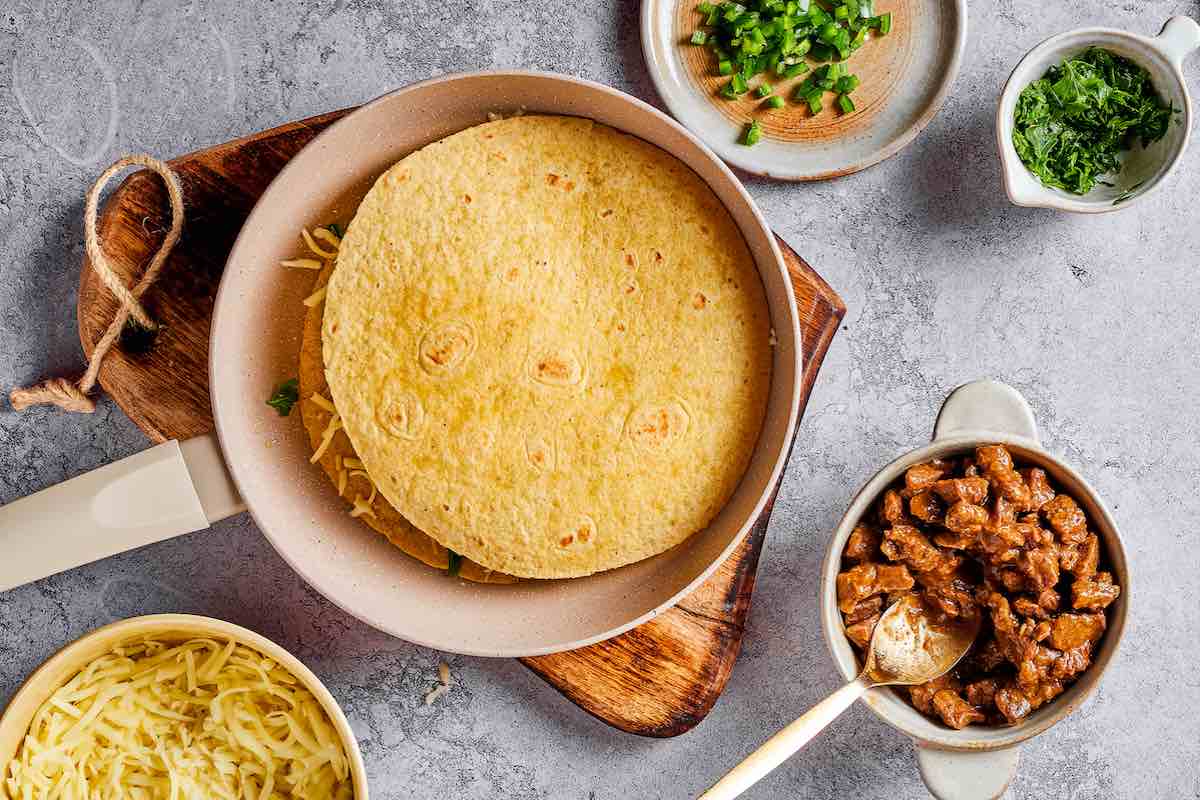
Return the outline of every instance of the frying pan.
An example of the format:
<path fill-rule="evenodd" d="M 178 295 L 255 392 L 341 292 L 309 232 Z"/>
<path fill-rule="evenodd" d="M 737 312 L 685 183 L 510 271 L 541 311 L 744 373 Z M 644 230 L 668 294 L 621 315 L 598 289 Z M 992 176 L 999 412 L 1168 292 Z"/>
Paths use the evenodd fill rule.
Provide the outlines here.
<path fill-rule="evenodd" d="M 581 647 L 624 632 L 662 612 L 706 579 L 732 552 L 762 513 L 785 465 L 800 410 L 800 335 L 794 298 L 780 251 L 761 213 L 731 171 L 693 135 L 655 108 L 611 88 L 557 74 L 519 71 L 472 73 L 437 77 L 382 96 L 329 127 L 290 161 L 259 199 L 231 250 L 216 300 L 210 344 L 210 387 L 217 435 L 164 444 L 0 508 L 0 590 L 132 548 L 199 529 L 246 508 L 283 558 L 308 582 L 339 607 L 376 628 L 415 643 L 457 653 L 490 656 L 533 656 Z M 730 501 L 708 527 L 674 549 L 642 562 L 584 578 L 486 586 L 453 579 L 408 557 L 349 515 L 331 483 L 308 460 L 311 451 L 296 416 L 281 419 L 262 403 L 275 384 L 296 373 L 308 280 L 277 265 L 298 252 L 299 229 L 350 218 L 374 178 L 409 152 L 487 119 L 488 113 L 521 110 L 588 117 L 651 142 L 684 161 L 712 188 L 737 223 L 755 260 L 765 288 L 777 343 L 764 427 L 747 472 Z"/>

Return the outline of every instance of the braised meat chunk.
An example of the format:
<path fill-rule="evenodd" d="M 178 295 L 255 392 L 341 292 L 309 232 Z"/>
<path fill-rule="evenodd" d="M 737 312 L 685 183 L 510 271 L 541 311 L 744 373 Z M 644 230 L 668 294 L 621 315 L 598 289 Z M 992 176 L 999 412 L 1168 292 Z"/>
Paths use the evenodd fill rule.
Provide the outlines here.
<path fill-rule="evenodd" d="M 845 559 L 859 563 L 874 560 L 878 554 L 881 534 L 877 528 L 864 524 L 860 524 L 855 527 L 850 536 L 843 554 Z"/>
<path fill-rule="evenodd" d="M 1099 572 L 1089 578 L 1080 578 L 1071 585 L 1072 607 L 1076 609 L 1103 610 L 1120 595 L 1120 587 L 1113 584 L 1111 574 L 1107 572 Z"/>
<path fill-rule="evenodd" d="M 871 515 L 849 536 L 836 584 L 848 639 L 863 652 L 882 614 L 897 598 L 915 591 L 929 613 L 955 618 L 981 614 L 984 622 L 972 650 L 949 674 L 906 691 L 916 710 L 957 730 L 972 724 L 1012 724 L 1059 696 L 1090 664 L 1107 627 L 1106 611 L 1122 594 L 1110 571 L 1103 569 L 1100 539 L 1089 530 L 1087 515 L 1073 497 L 1058 492 L 1042 468 L 1017 464 L 1006 446 L 985 444 L 967 456 L 913 465 L 879 500 Z"/>

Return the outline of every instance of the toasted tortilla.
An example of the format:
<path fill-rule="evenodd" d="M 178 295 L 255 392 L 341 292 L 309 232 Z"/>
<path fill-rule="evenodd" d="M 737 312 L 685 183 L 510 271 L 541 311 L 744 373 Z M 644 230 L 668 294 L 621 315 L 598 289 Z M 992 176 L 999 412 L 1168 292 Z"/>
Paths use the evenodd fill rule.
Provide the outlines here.
<path fill-rule="evenodd" d="M 302 420 L 314 452 L 318 449 L 332 414 L 312 400 L 314 393 L 328 399 L 329 392 L 321 355 L 322 351 L 321 333 L 324 304 L 318 303 L 308 309 L 305 317 L 299 363 L 300 408 Z M 377 495 L 369 505 L 370 512 L 357 517 L 408 555 L 434 568 L 445 570 L 449 565 L 449 552 L 446 548 L 419 530 L 395 510 L 383 495 Z M 343 429 L 337 431 L 318 462 L 335 487 L 339 485 L 342 469 L 346 470 L 344 496 L 353 508 L 355 498 L 364 503 L 372 496 L 372 483 L 366 476 L 350 474 L 359 471 L 345 466 L 346 460 L 359 458 Z M 516 578 L 486 568 L 464 557 L 459 566 L 458 575 L 464 579 L 484 583 L 513 583 Z M 314 289 L 326 285 L 333 270 L 333 262 L 327 262 L 314 283 Z"/>
<path fill-rule="evenodd" d="M 380 492 L 400 514 L 441 544 L 486 567 L 521 577 L 556 578 L 580 576 L 638 561 L 664 551 L 707 526 L 730 498 L 748 465 L 765 413 L 772 362 L 768 305 L 755 263 L 734 221 L 706 184 L 681 161 L 643 141 L 579 117 L 521 116 L 476 126 L 414 152 L 382 175 L 362 202 L 344 238 L 325 301 L 323 337 L 326 378 L 350 440 Z"/>

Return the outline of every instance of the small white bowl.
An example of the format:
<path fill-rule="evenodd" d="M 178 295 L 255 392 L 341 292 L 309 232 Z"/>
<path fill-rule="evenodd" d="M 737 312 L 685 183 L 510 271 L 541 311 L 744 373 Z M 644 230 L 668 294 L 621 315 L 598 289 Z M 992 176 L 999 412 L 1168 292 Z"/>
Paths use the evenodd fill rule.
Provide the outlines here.
<path fill-rule="evenodd" d="M 1016 775 L 1020 743 L 1047 730 L 1073 713 L 1096 688 L 1115 654 L 1124 631 L 1131 590 L 1127 558 L 1115 520 L 1098 493 L 1074 468 L 1041 447 L 1033 414 L 1026 400 L 1012 387 L 987 379 L 963 385 L 950 394 L 937 417 L 932 443 L 905 454 L 883 468 L 857 493 L 828 545 L 820 579 L 820 616 L 825 637 L 838 669 L 848 682 L 858 674 L 860 667 L 837 606 L 836 577 L 841 570 L 842 554 L 851 532 L 879 496 L 912 465 L 936 458 L 968 454 L 981 444 L 1003 443 L 1019 462 L 1044 468 L 1054 483 L 1079 503 L 1102 544 L 1105 562 L 1121 588 L 1121 595 L 1107 610 L 1108 627 L 1091 664 L 1063 694 L 1012 726 L 972 726 L 955 731 L 920 714 L 896 690 L 873 689 L 864 696 L 864 703 L 884 721 L 914 740 L 919 771 L 931 794 L 939 800 L 996 800 Z"/>
<path fill-rule="evenodd" d="M 349 764 L 355 800 L 370 800 L 365 767 L 356 739 L 344 714 L 334 698 L 317 677 L 294 656 L 280 646 L 252 631 L 230 623 L 208 617 L 180 614 L 159 614 L 132 618 L 110 624 L 95 630 L 63 648 L 30 675 L 0 716 L 0 776 L 7 773 L 8 764 L 15 755 L 35 714 L 48 698 L 90 662 L 110 651 L 120 643 L 148 635 L 159 636 L 168 635 L 230 638 L 267 656 L 296 678 L 320 703 L 342 741 Z"/>
<path fill-rule="evenodd" d="M 1004 183 L 1009 199 L 1018 206 L 1050 208 L 1079 213 L 1103 213 L 1125 208 L 1153 191 L 1173 170 L 1187 146 L 1192 124 L 1192 105 L 1182 70 L 1184 58 L 1200 45 L 1200 25 L 1185 15 L 1169 18 L 1157 38 L 1109 28 L 1087 28 L 1071 31 L 1049 38 L 1032 49 L 1017 65 L 1005 86 L 998 105 L 996 130 Z M 1082 196 L 1044 185 L 1022 163 L 1014 148 L 1012 134 L 1015 107 L 1021 90 L 1045 74 L 1047 69 L 1091 46 L 1102 47 L 1145 67 L 1161 97 L 1183 113 L 1172 119 L 1164 138 L 1144 149 L 1139 145 L 1124 155 L 1122 169 L 1111 187 L 1098 185 L 1086 195 Z"/>

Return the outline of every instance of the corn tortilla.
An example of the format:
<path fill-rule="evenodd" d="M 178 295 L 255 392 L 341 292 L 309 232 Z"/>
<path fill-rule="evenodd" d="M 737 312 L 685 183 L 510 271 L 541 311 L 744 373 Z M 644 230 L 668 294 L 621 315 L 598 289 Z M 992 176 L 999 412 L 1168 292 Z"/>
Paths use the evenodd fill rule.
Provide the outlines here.
<path fill-rule="evenodd" d="M 332 414 L 309 399 L 316 393 L 327 399 L 329 395 L 322 360 L 321 327 L 324 303 L 317 303 L 306 311 L 299 362 L 300 409 L 303 423 L 314 453 L 319 446 Z M 371 512 L 358 518 L 406 554 L 434 568 L 446 570 L 449 565 L 449 554 L 446 548 L 420 531 L 394 509 L 384 496 L 378 495 L 370 505 Z M 339 482 L 339 465 L 358 457 L 343 429 L 336 432 L 329 446 L 317 462 L 336 487 Z M 468 580 L 485 583 L 512 583 L 514 578 L 483 567 L 465 558 L 459 566 L 459 576 Z M 344 495 L 350 504 L 356 497 L 365 503 L 371 492 L 371 482 L 362 476 L 350 476 L 348 469 Z M 314 283 L 314 289 L 326 285 L 333 268 L 333 262 L 327 262 Z"/>
<path fill-rule="evenodd" d="M 323 340 L 327 380 L 350 440 L 382 494 L 398 512 L 443 545 L 491 569 L 522 577 L 574 578 L 659 554 L 707 526 L 732 495 L 748 464 L 762 424 L 770 380 L 770 319 L 761 279 L 739 229 L 715 195 L 686 165 L 651 144 L 585 119 L 523 115 L 470 128 L 415 152 L 381 175 L 362 203 L 344 238 L 325 301 Z"/>

